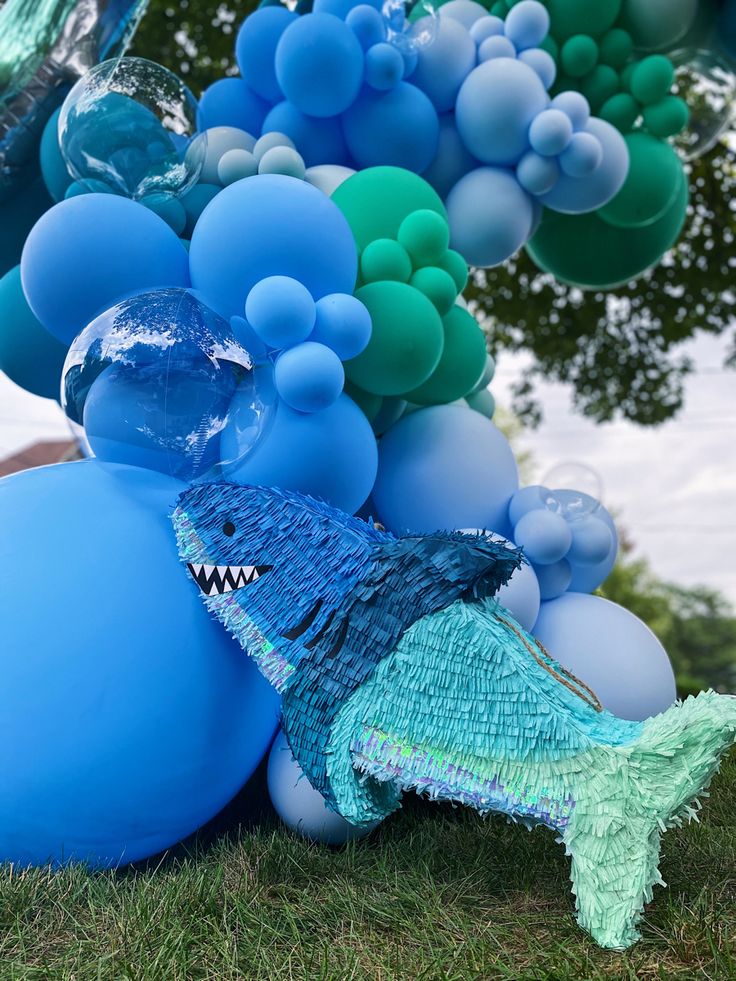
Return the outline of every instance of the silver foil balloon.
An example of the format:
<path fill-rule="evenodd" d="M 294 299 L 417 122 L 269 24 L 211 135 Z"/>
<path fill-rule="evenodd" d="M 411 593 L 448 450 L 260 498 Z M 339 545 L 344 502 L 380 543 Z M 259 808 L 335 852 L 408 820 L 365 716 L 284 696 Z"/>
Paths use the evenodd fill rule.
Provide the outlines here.
<path fill-rule="evenodd" d="M 0 10 L 0 202 L 4 201 L 36 173 L 38 144 L 45 124 L 73 83 L 98 62 L 122 53 L 127 46 L 147 5 L 147 0 L 7 0 Z"/>

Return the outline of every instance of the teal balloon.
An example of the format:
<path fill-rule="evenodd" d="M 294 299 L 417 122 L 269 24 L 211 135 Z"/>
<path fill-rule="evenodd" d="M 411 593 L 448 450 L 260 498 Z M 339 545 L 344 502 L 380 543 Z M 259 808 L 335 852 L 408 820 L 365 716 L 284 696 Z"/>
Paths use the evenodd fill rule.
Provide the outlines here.
<path fill-rule="evenodd" d="M 50 117 L 44 128 L 40 145 L 40 159 L 41 171 L 44 183 L 49 193 L 55 202 L 62 200 L 65 196 L 67 190 L 73 181 L 73 177 L 68 171 L 59 147 L 58 132 L 58 120 L 62 108 L 58 108 Z"/>
<path fill-rule="evenodd" d="M 39 177 L 0 205 L 0 276 L 20 262 L 21 254 L 28 235 L 37 221 L 54 203 L 47 190 L 42 178 Z"/>

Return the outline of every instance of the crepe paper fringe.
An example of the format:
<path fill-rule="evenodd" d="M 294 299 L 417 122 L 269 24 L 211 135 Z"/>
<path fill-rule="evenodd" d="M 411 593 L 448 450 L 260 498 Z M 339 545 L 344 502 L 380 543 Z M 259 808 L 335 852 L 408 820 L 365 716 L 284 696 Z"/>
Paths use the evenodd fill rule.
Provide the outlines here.
<path fill-rule="evenodd" d="M 278 491 L 221 484 L 197 487 L 183 494 L 173 520 L 181 554 L 186 563 L 270 565 L 272 571 L 234 593 L 204 598 L 207 605 L 254 658 L 265 675 L 283 693 L 282 720 L 292 751 L 310 780 L 333 808 L 357 826 L 380 820 L 399 807 L 405 789 L 472 806 L 484 814 L 497 812 L 527 824 L 543 823 L 558 832 L 570 855 L 578 920 L 603 947 L 624 948 L 635 941 L 642 908 L 661 878 L 657 867 L 661 832 L 691 817 L 724 752 L 736 741 L 736 698 L 705 692 L 644 723 L 624 721 L 604 712 L 490 596 L 519 567 L 520 554 L 480 536 L 439 535 L 399 539 L 308 498 Z M 236 525 L 235 535 L 223 535 L 225 521 Z"/>

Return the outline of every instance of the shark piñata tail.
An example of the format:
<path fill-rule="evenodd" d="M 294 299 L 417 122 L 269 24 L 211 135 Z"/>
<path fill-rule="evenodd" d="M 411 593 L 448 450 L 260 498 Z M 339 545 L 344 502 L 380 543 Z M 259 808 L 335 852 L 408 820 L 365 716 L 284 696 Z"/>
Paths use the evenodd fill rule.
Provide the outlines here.
<path fill-rule="evenodd" d="M 698 798 L 736 737 L 736 698 L 706 692 L 643 723 L 623 721 L 602 710 L 595 695 L 554 661 L 492 597 L 522 561 L 520 553 L 483 536 L 452 534 L 399 538 L 301 495 L 221 483 L 195 487 L 182 494 L 173 517 L 180 553 L 211 611 L 240 642 L 282 696 L 282 724 L 294 755 L 331 807 L 358 826 L 390 815 L 407 789 L 555 829 L 570 854 L 579 921 L 603 947 L 624 948 L 637 938 L 636 924 L 658 876 L 660 832 L 694 814 Z"/>

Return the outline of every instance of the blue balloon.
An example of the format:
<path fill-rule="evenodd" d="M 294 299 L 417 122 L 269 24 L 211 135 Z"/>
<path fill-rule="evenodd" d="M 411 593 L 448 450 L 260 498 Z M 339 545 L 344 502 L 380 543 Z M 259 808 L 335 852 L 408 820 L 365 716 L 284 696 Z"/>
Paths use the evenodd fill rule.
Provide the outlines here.
<path fill-rule="evenodd" d="M 300 492 L 323 500 L 351 514 L 355 513 L 369 497 L 376 475 L 378 454 L 374 435 L 365 415 L 344 393 L 332 406 L 320 412 L 305 414 L 294 411 L 282 401 L 277 404 L 274 420 L 268 433 L 242 465 L 226 472 L 227 479 L 237 483 L 277 487 Z M 235 434 L 226 429 L 221 438 L 223 453 L 232 457 Z"/>
<path fill-rule="evenodd" d="M 395 45 L 387 42 L 379 42 L 367 50 L 365 57 L 365 82 L 372 88 L 379 91 L 386 91 L 395 87 L 404 75 L 405 65 L 402 55 Z"/>
<path fill-rule="evenodd" d="M 207 143 L 206 151 L 199 183 L 204 184 L 216 185 L 224 183 L 221 179 L 219 173 L 219 163 L 223 156 L 231 150 L 236 149 L 252 153 L 257 140 L 249 133 L 233 126 L 217 126 L 206 130 Z M 186 196 L 191 192 L 187 192 Z"/>
<path fill-rule="evenodd" d="M 601 561 L 595 564 L 583 564 L 578 561 L 572 563 L 572 579 L 569 587 L 571 591 L 583 593 L 591 593 L 605 581 L 614 567 L 618 552 L 618 536 L 615 524 L 609 512 L 591 496 L 578 491 L 555 489 L 554 498 L 564 506 L 566 502 L 577 502 L 581 499 L 588 506 L 590 514 L 594 514 L 596 520 L 604 522 L 611 533 L 612 543 L 608 555 Z M 570 525 L 574 529 L 575 522 Z"/>
<path fill-rule="evenodd" d="M 363 2 L 357 2 L 357 0 L 314 0 L 312 7 L 313 12 L 318 13 L 329 13 L 338 17 L 343 20 L 346 20 L 349 14 L 355 9 L 360 9 L 368 5 L 377 12 L 381 10 L 383 0 L 363 0 Z"/>
<path fill-rule="evenodd" d="M 357 356 L 368 346 L 372 331 L 372 324 L 370 314 L 365 306 L 356 297 L 346 294 L 334 294 L 321 298 L 316 305 L 316 323 L 310 339 L 326 345 L 336 353 L 342 362 Z"/>
<path fill-rule="evenodd" d="M 226 188 L 210 203 L 201 216 L 192 235 L 189 259 L 193 286 L 202 292 L 209 304 L 224 316 L 242 315 L 246 298 L 257 282 L 273 275 L 289 276 L 303 284 L 315 300 L 332 293 L 352 293 L 357 275 L 357 255 L 355 242 L 349 224 L 337 206 L 321 192 L 306 182 L 280 175 L 263 175 L 238 182 Z"/>
<path fill-rule="evenodd" d="M 515 571 L 507 584 L 501 587 L 496 595 L 498 602 L 509 611 L 517 622 L 528 631 L 532 632 L 540 610 L 541 598 L 539 584 L 533 568 L 529 563 L 523 563 L 520 568 Z"/>
<path fill-rule="evenodd" d="M 533 195 L 540 195 L 546 193 L 554 187 L 560 176 L 560 166 L 555 158 L 542 156 L 534 151 L 529 151 L 522 158 L 517 167 L 516 172 L 517 179 L 524 190 Z"/>
<path fill-rule="evenodd" d="M 568 554 L 568 559 L 574 567 L 578 565 L 597 565 L 607 560 L 614 546 L 613 534 L 608 524 L 600 518 L 592 515 L 570 523 L 572 538 L 571 548 Z"/>
<path fill-rule="evenodd" d="M 41 171 L 46 188 L 55 202 L 62 200 L 73 179 L 68 171 L 59 147 L 58 132 L 58 123 L 61 107 L 59 107 L 49 118 L 44 128 L 40 145 L 40 161 Z"/>
<path fill-rule="evenodd" d="M 348 148 L 352 156 L 361 168 L 383 165 L 394 166 L 421 173 L 427 169 L 436 155 L 439 137 L 439 122 L 436 111 L 428 97 L 416 87 L 406 82 L 400 82 L 394 89 L 384 93 L 366 89 L 343 117 L 344 132 Z"/>
<path fill-rule="evenodd" d="M 42 397 L 59 399 L 62 369 L 68 348 L 46 331 L 34 315 L 27 303 L 21 284 L 20 267 L 16 266 L 0 278 L 0 369 L 15 383 L 26 390 Z"/>
<path fill-rule="evenodd" d="M 483 163 L 499 165 L 512 165 L 517 163 L 529 148 L 529 129 L 534 118 L 548 106 L 549 98 L 540 78 L 533 69 L 519 61 L 508 58 L 495 58 L 481 64 L 470 73 L 462 85 L 456 102 L 456 118 L 459 133 L 468 150 Z"/>
<path fill-rule="evenodd" d="M 291 139 L 304 160 L 307 168 L 324 163 L 343 165 L 348 162 L 348 153 L 339 119 L 335 118 L 318 118 L 306 115 L 289 101 L 282 101 L 271 110 L 265 120 L 262 132 L 267 133 L 274 131 L 285 134 Z"/>
<path fill-rule="evenodd" d="M 568 176 L 576 178 L 588 177 L 596 171 L 603 162 L 603 148 L 599 140 L 589 133 L 579 132 L 574 134 L 569 144 L 560 156 L 560 165 L 562 169 Z"/>
<path fill-rule="evenodd" d="M 569 589 L 572 576 L 572 570 L 569 561 L 564 558 L 555 563 L 543 565 L 535 565 L 534 570 L 539 584 L 541 599 L 545 601 L 556 599 Z"/>
<path fill-rule="evenodd" d="M 537 47 L 543 42 L 549 32 L 550 26 L 550 16 L 546 8 L 537 0 L 521 0 L 508 13 L 505 23 L 505 34 L 514 44 L 520 50 Z"/>
<path fill-rule="evenodd" d="M 352 7 L 345 17 L 346 23 L 355 34 L 364 50 L 368 50 L 372 46 L 386 40 L 387 34 L 386 22 L 378 9 L 366 3 L 362 3 Z"/>
<path fill-rule="evenodd" d="M 20 260 L 23 287 L 31 309 L 46 329 L 64 343 L 69 343 L 97 316 L 123 297 L 161 287 L 186 287 L 190 285 L 186 249 L 166 222 L 141 204 L 117 195 L 92 193 L 71 198 L 57 204 L 41 217 L 29 234 Z"/>
<path fill-rule="evenodd" d="M 296 22 L 298 15 L 280 4 L 264 7 L 256 10 L 245 19 L 239 31 L 236 41 L 236 58 L 241 76 L 254 92 L 268 102 L 273 104 L 284 98 L 283 93 L 276 76 L 275 57 L 278 44 L 287 27 Z"/>
<path fill-rule="evenodd" d="M 514 455 L 505 437 L 489 420 L 465 407 L 442 405 L 422 409 L 405 416 L 382 437 L 379 449 L 379 469 L 373 496 L 381 520 L 393 532 L 432 532 L 442 529 L 480 528 L 507 536 L 507 511 L 510 498 L 518 488 L 518 476 Z"/>
<path fill-rule="evenodd" d="M 450 18 L 455 20 L 462 24 L 468 30 L 481 18 L 488 16 L 488 12 L 486 8 L 473 0 L 449 0 L 449 2 L 442 5 L 439 10 L 441 18 Z"/>
<path fill-rule="evenodd" d="M 524 64 L 532 68 L 539 77 L 546 90 L 552 89 L 557 76 L 557 69 L 556 62 L 548 52 L 542 49 L 537 48 L 521 51 L 517 59 Z"/>
<path fill-rule="evenodd" d="M 467 150 L 460 137 L 456 127 L 454 113 L 444 113 L 439 118 L 439 136 L 437 152 L 430 166 L 421 175 L 437 192 L 445 200 L 453 186 L 466 174 L 479 167 L 479 163 Z"/>
<path fill-rule="evenodd" d="M 489 267 L 497 265 L 509 258 L 527 242 L 532 232 L 534 220 L 534 211 L 531 197 L 520 185 L 512 172 L 502 168 L 481 167 L 465 175 L 451 191 L 446 202 L 451 235 L 451 246 L 459 252 L 469 264 L 478 267 Z"/>
<path fill-rule="evenodd" d="M 558 155 L 569 146 L 573 136 L 573 127 L 570 118 L 559 109 L 552 108 L 543 111 L 533 121 L 529 131 L 529 140 L 534 151 L 545 157 L 553 157 Z"/>
<path fill-rule="evenodd" d="M 607 122 L 593 117 L 587 123 L 583 131 L 597 138 L 603 148 L 603 160 L 599 167 L 588 177 L 575 178 L 563 173 L 554 188 L 540 199 L 545 206 L 565 214 L 578 214 L 597 210 L 613 198 L 622 187 L 627 177 L 629 166 L 629 155 L 626 143 L 620 132 Z"/>
<path fill-rule="evenodd" d="M 540 508 L 546 508 L 546 500 L 550 493 L 547 488 L 541 485 L 529 485 L 518 490 L 513 496 L 509 505 L 509 519 L 514 528 L 523 516 L 530 511 Z"/>
<path fill-rule="evenodd" d="M 286 98 L 307 114 L 319 117 L 336 116 L 346 110 L 355 100 L 360 90 L 364 71 L 364 53 L 355 35 L 345 23 L 331 13 L 313 13 L 301 17 L 287 27 L 278 43 L 275 58 L 276 76 Z"/>
<path fill-rule="evenodd" d="M 283 276 L 272 276 L 258 282 L 249 293 L 245 305 L 246 318 L 259 338 L 270 347 L 276 349 L 286 348 L 306 340 L 312 331 L 316 318 L 316 308 L 311 293 L 297 280 Z"/>
<path fill-rule="evenodd" d="M 311 784 L 299 764 L 294 758 L 285 735 L 281 730 L 277 736 L 270 751 L 267 776 L 269 794 L 274 808 L 283 822 L 296 833 L 312 841 L 334 846 L 362 838 L 381 822 L 361 827 L 352 825 L 329 807 L 324 798 Z"/>
<path fill-rule="evenodd" d="M 222 78 L 210 85 L 203 93 L 198 106 L 198 125 L 200 130 L 206 130 L 215 127 L 234 127 L 255 135 L 260 134 L 262 126 L 270 107 L 269 103 L 256 94 L 242 78 Z"/>
<path fill-rule="evenodd" d="M 336 402 L 344 387 L 345 377 L 343 366 L 337 354 L 328 347 L 319 343 L 308 341 L 282 352 L 277 359 L 274 371 L 274 382 L 279 395 L 291 408 L 304 413 L 318 412 L 327 408 Z"/>
<path fill-rule="evenodd" d="M 545 508 L 531 510 L 522 516 L 514 528 L 514 541 L 523 549 L 527 558 L 536 565 L 551 565 L 558 562 L 566 556 L 572 543 L 572 534 L 569 524 L 562 516 Z"/>
<path fill-rule="evenodd" d="M 447 17 L 440 17 L 437 35 L 432 43 L 420 48 L 418 54 L 417 66 L 410 78 L 411 83 L 417 86 L 426 93 L 439 113 L 454 110 L 458 92 L 465 79 L 476 65 L 476 45 L 467 30 L 457 21 Z"/>
<path fill-rule="evenodd" d="M 29 865 L 81 861 L 95 867 L 111 867 L 146 858 L 186 837 L 216 814 L 246 782 L 267 749 L 277 724 L 278 697 L 227 633 L 209 617 L 180 562 L 169 517 L 184 484 L 149 471 L 88 461 L 27 471 L 0 481 L 0 621 L 3 625 L 2 666 L 0 673 L 0 784 L 4 793 L 0 814 L 0 861 Z M 43 602 L 35 602 L 27 584 L 38 581 L 40 562 L 43 566 Z"/>
<path fill-rule="evenodd" d="M 543 603 L 535 628 L 535 636 L 561 665 L 590 687 L 597 695 L 605 709 L 621 718 L 640 721 L 666 710 L 676 699 L 675 678 L 667 654 L 651 630 L 631 612 L 603 598 L 570 592 L 552 602 Z"/>

